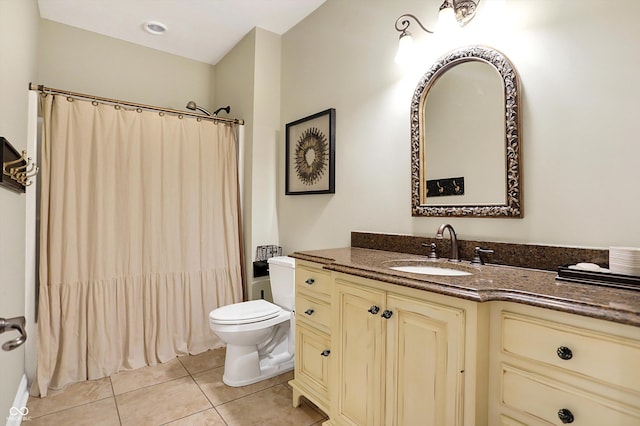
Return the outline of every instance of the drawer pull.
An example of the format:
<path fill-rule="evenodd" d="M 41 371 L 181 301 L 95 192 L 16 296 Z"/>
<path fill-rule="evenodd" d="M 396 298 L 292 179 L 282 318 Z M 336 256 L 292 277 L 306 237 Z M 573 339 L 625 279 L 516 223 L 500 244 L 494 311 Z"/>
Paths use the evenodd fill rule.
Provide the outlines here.
<path fill-rule="evenodd" d="M 325 351 L 321 352 L 321 355 L 325 357 L 328 357 L 330 354 L 330 350 L 323 350 Z"/>
<path fill-rule="evenodd" d="M 558 411 L 558 418 L 565 424 L 571 423 L 574 421 L 574 417 L 570 410 L 563 408 Z"/>
<path fill-rule="evenodd" d="M 569 360 L 572 358 L 573 354 L 571 349 L 565 346 L 561 346 L 557 348 L 557 353 L 558 357 L 564 360 Z"/>
<path fill-rule="evenodd" d="M 392 316 L 393 312 L 389 310 L 384 310 L 381 316 L 386 319 L 388 319 Z"/>
<path fill-rule="evenodd" d="M 309 285 L 310 285 L 314 284 L 315 280 L 313 278 L 309 278 L 304 282 Z"/>
<path fill-rule="evenodd" d="M 378 306 L 374 305 L 368 309 L 368 312 L 374 315 L 378 313 L 380 309 Z"/>
<path fill-rule="evenodd" d="M 307 309 L 304 313 L 310 316 L 311 315 L 315 312 L 314 311 L 313 309 Z"/>

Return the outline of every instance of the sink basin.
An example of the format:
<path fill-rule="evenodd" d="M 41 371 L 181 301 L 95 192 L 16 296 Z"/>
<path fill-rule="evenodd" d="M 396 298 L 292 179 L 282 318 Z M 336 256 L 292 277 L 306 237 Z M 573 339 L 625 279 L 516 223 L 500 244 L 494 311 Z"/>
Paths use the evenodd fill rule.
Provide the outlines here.
<path fill-rule="evenodd" d="M 410 273 L 430 275 L 445 276 L 467 276 L 472 275 L 472 273 L 460 270 L 454 269 L 437 267 L 433 266 L 396 266 L 394 267 L 390 267 L 390 269 L 402 272 L 406 272 Z"/>
<path fill-rule="evenodd" d="M 450 265 L 449 263 L 443 262 L 419 260 L 398 260 L 394 261 L 383 262 L 385 266 L 392 270 L 409 273 L 438 276 L 468 276 L 473 275 L 474 269 L 466 266 L 456 264 L 451 267 L 446 267 Z"/>

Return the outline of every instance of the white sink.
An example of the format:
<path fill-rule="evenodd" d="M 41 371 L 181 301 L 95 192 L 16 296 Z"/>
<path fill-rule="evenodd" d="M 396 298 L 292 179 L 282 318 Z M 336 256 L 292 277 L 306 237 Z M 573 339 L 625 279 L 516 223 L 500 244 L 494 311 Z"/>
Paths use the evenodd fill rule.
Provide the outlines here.
<path fill-rule="evenodd" d="M 422 265 L 411 265 L 409 266 L 398 266 L 390 267 L 390 269 L 402 272 L 430 275 L 445 276 L 467 276 L 472 275 L 472 273 L 456 269 L 444 268 Z"/>

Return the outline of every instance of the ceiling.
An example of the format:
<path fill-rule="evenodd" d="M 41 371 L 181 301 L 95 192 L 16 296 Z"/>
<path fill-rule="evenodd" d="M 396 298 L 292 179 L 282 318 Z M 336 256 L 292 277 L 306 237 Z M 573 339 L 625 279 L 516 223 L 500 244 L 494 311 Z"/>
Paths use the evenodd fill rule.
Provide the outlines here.
<path fill-rule="evenodd" d="M 255 27 L 261 28 L 277 34 L 283 34 L 319 7 L 326 0 L 38 0 L 41 18 L 50 20 L 206 63 L 215 64 Z M 153 35 L 143 30 L 143 24 L 149 21 L 157 21 L 166 25 L 167 31 L 161 35 Z"/>

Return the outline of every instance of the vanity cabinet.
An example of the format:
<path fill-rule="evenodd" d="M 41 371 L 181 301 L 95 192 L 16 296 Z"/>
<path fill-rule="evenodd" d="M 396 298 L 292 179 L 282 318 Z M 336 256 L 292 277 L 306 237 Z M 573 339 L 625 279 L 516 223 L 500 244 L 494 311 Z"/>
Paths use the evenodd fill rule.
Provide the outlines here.
<path fill-rule="evenodd" d="M 331 302 L 333 291 L 333 281 L 330 272 L 323 270 L 321 265 L 297 260 L 295 275 L 295 363 L 294 380 L 289 382 L 293 391 L 293 404 L 296 408 L 300 403 L 300 397 L 304 396 L 325 412 L 329 413 L 329 380 L 331 349 L 330 327 L 331 319 Z"/>
<path fill-rule="evenodd" d="M 492 304 L 491 321 L 491 366 L 489 424 L 512 425 L 558 425 L 567 424 L 632 426 L 640 424 L 640 328 L 514 303 L 497 302 Z"/>
<path fill-rule="evenodd" d="M 331 407 L 329 424 L 357 426 L 454 425 L 482 425 L 484 421 L 476 422 L 476 389 L 477 304 L 467 301 L 344 274 L 336 273 L 333 302 L 332 340 Z M 472 328 L 473 336 L 468 339 L 467 326 Z M 467 394 L 471 399 L 465 404 Z"/>

